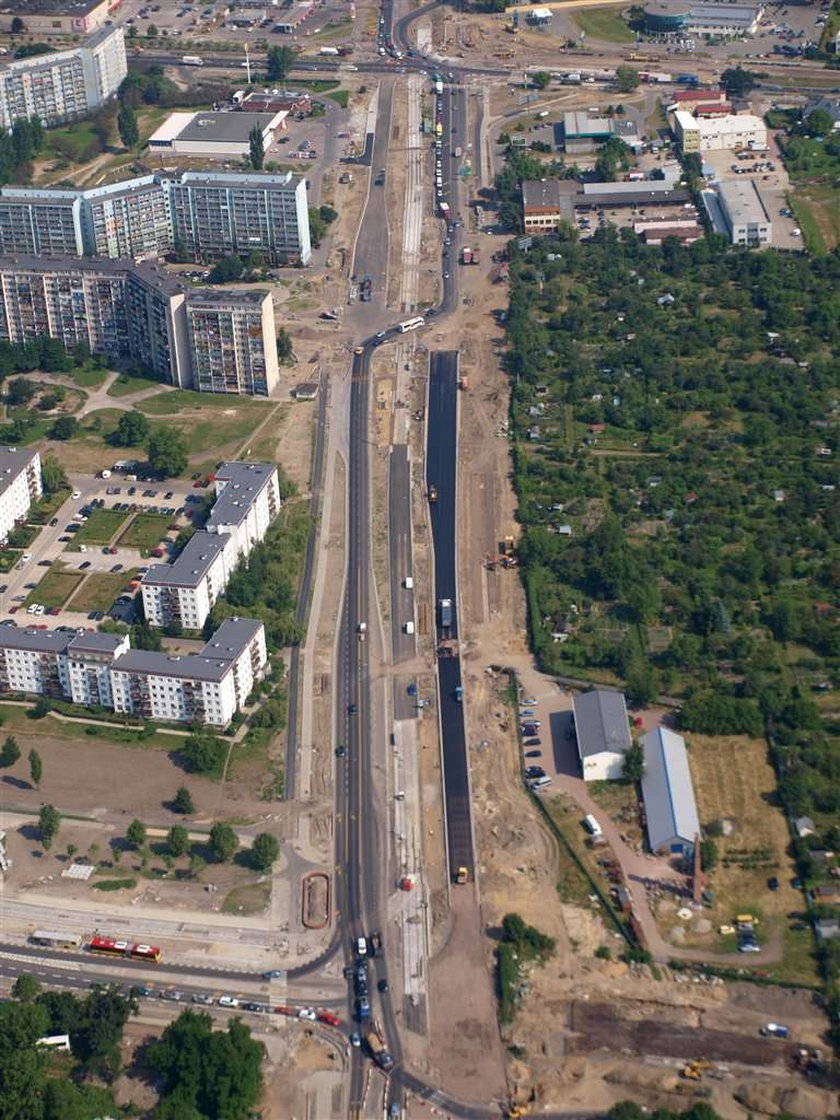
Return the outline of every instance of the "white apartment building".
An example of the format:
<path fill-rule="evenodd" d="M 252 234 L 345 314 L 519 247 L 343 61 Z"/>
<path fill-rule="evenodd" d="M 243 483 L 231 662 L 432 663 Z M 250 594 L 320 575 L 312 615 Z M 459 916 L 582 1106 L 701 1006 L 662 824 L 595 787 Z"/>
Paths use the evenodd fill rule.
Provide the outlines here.
<path fill-rule="evenodd" d="M 763 119 L 751 114 L 731 114 L 715 118 L 696 117 L 686 110 L 678 109 L 674 114 L 676 137 L 684 153 L 700 152 L 746 148 L 756 150 L 765 150 L 767 146 L 767 129 Z"/>
<path fill-rule="evenodd" d="M 176 623 L 189 630 L 199 630 L 204 624 L 214 603 L 222 593 L 237 561 L 233 550 L 228 551 L 230 536 L 200 531 L 194 534 L 178 557 L 170 564 L 153 565 L 142 579 L 141 590 L 146 620 L 151 625 L 162 628 Z"/>
<path fill-rule="evenodd" d="M 209 289 L 188 294 L 186 302 L 186 314 L 194 387 L 197 391 L 268 396 L 278 383 L 279 376 L 273 296 L 270 292 L 249 290 L 239 291 L 215 291 Z"/>
<path fill-rule="evenodd" d="M 100 107 L 115 94 L 128 72 L 123 29 L 116 27 L 104 27 L 95 33 L 83 44 L 72 49 L 11 62 L 0 68 L 0 126 L 9 130 L 17 119 L 38 116 L 45 125 L 50 126 L 85 117 Z"/>
<path fill-rule="evenodd" d="M 119 712 L 166 721 L 208 724 L 212 726 L 225 727 L 239 708 L 245 703 L 255 683 L 264 671 L 267 661 L 263 623 L 254 620 L 228 619 L 199 653 L 183 655 L 137 650 L 129 651 L 117 659 L 110 668 L 114 710 Z"/>
<path fill-rule="evenodd" d="M 107 676 L 112 660 L 129 649 L 128 636 L 93 633 L 78 634 L 65 632 L 1 627 L 0 632 L 0 692 L 27 692 L 61 698 L 88 705 L 96 704 L 110 707 L 111 689 Z"/>
<path fill-rule="evenodd" d="M 241 558 L 247 556 L 256 544 L 262 540 L 282 505 L 277 469 L 274 464 L 239 462 L 227 462 L 215 474 L 216 500 L 204 530 L 195 533 L 173 563 L 153 565 L 141 581 L 141 589 L 146 619 L 151 625 L 161 627 L 177 624 L 188 630 L 197 630 L 202 627 Z"/>
<path fill-rule="evenodd" d="M 215 473 L 216 500 L 205 528 L 206 532 L 230 536 L 230 548 L 234 559 L 231 568 L 243 556 L 247 556 L 255 545 L 263 539 L 281 507 L 278 473 L 275 464 L 241 462 L 225 462 Z"/>
<path fill-rule="evenodd" d="M 5 541 L 18 522 L 24 521 L 28 515 L 32 502 L 37 500 L 42 494 L 41 462 L 39 453 L 30 449 L 20 449 L 6 448 L 0 450 L 0 542 Z"/>

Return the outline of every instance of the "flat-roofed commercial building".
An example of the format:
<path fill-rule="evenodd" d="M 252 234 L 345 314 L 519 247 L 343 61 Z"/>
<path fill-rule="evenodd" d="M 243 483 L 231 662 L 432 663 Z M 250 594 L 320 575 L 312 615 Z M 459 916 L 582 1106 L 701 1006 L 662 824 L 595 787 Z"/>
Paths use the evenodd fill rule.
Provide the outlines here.
<path fill-rule="evenodd" d="M 537 234 L 555 231 L 563 216 L 562 210 L 560 182 L 556 177 L 543 180 L 525 180 L 522 184 L 522 195 L 524 230 L 526 234 Z"/>
<path fill-rule="evenodd" d="M 644 5 L 644 17 L 645 31 L 649 34 L 670 37 L 693 35 L 716 37 L 746 37 L 754 35 L 758 29 L 763 13 L 763 5 L 753 5 L 729 3 L 685 3 L 678 0 L 655 0 Z"/>
<path fill-rule="evenodd" d="M 275 331 L 273 298 L 270 292 L 254 291 L 218 291 L 205 290 L 189 294 L 186 303 L 187 326 L 193 374 L 193 387 L 200 391 L 267 396 L 278 383 L 279 369 Z"/>
<path fill-rule="evenodd" d="M 752 248 L 769 247 L 772 242 L 772 221 L 767 212 L 754 181 L 742 179 L 726 179 L 718 185 L 718 201 L 732 245 Z"/>
<path fill-rule="evenodd" d="M 195 259 L 216 259 L 218 255 L 259 251 L 274 264 L 292 260 L 307 264 L 311 255 L 306 179 L 291 174 L 186 172 L 174 175 L 157 173 L 87 190 L 0 188 L 0 253 L 64 254 L 140 259 L 162 256 L 178 246 Z"/>
<path fill-rule="evenodd" d="M 112 663 L 111 674 L 114 710 L 151 719 L 225 727 L 244 704 L 255 682 L 260 679 L 267 662 L 264 629 L 262 622 L 246 619 L 227 620 L 198 653 L 182 655 L 133 649 Z"/>
<path fill-rule="evenodd" d="M 26 449 L 4 448 L 0 450 L 0 542 L 5 542 L 16 525 L 25 521 L 33 502 L 38 500 L 43 494 L 40 456 L 38 450 Z"/>
<path fill-rule="evenodd" d="M 250 135 L 254 128 L 259 128 L 266 149 L 272 144 L 276 130 L 280 130 L 287 114 L 284 110 L 271 113 L 227 112 L 213 112 L 173 113 L 148 140 L 149 150 L 195 157 L 241 158 L 250 155 Z"/>
<path fill-rule="evenodd" d="M 10 32 L 13 20 L 17 17 L 23 18 L 26 30 L 29 34 L 91 34 L 105 23 L 113 9 L 118 6 L 120 0 L 25 0 L 25 3 L 11 4 L 0 11 L 0 31 Z"/>
<path fill-rule="evenodd" d="M 749 114 L 741 114 L 710 118 L 697 117 L 682 108 L 673 114 L 676 137 L 683 152 L 688 153 L 745 148 L 757 150 L 767 149 L 767 128 L 762 118 Z"/>
<path fill-rule="evenodd" d="M 0 67 L 0 126 L 10 129 L 16 120 L 36 116 L 47 126 L 73 121 L 91 114 L 114 96 L 127 73 L 127 65 L 123 30 L 116 27 L 104 27 L 91 36 L 85 43 L 71 49 L 11 62 Z"/>
<path fill-rule="evenodd" d="M 636 146 L 639 142 L 637 126 L 634 121 L 621 117 L 591 117 L 587 111 L 569 111 L 564 113 L 562 128 L 555 128 L 555 135 L 559 130 L 559 145 L 569 154 L 584 154 L 593 150 L 598 144 L 603 143 L 613 137 L 623 140 L 630 147 Z"/>

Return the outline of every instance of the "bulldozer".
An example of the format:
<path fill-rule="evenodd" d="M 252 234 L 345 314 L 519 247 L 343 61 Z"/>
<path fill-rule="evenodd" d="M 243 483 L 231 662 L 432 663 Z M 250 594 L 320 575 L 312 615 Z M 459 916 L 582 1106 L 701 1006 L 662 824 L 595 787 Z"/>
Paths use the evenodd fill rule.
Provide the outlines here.
<path fill-rule="evenodd" d="M 704 1073 L 714 1068 L 714 1063 L 707 1060 L 691 1060 L 681 1069 L 681 1077 L 691 1080 L 698 1081 L 702 1079 Z"/>

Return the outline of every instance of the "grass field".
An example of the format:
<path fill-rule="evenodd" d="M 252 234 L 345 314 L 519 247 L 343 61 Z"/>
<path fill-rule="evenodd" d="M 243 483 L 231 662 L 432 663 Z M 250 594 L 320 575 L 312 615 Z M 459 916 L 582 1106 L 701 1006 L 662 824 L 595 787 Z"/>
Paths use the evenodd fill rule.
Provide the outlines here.
<path fill-rule="evenodd" d="M 812 184 L 800 190 L 791 197 L 791 205 L 802 230 L 808 249 L 815 254 L 822 255 L 834 249 L 840 242 L 840 189 L 828 185 Z"/>
<path fill-rule="evenodd" d="M 98 508 L 92 512 L 87 521 L 75 535 L 73 545 L 84 544 L 97 544 L 102 545 L 109 544 L 126 520 L 126 514 L 115 510 Z"/>
<path fill-rule="evenodd" d="M 620 15 L 617 9 L 611 8 L 596 9 L 575 11 L 572 16 L 580 29 L 586 33 L 587 37 L 614 43 L 631 43 L 635 41 L 635 36 Z"/>
<path fill-rule="evenodd" d="M 95 735 L 89 735 L 86 729 L 88 724 L 58 720 L 51 713 L 38 722 L 28 718 L 27 709 L 0 704 L 0 714 L 4 734 L 32 735 L 36 732 L 44 736 L 87 744 L 95 742 L 123 745 L 129 744 L 149 749 L 172 751 L 182 745 L 178 737 L 157 732 L 141 739 L 139 731 L 131 728 L 121 728 L 97 727 Z"/>
<path fill-rule="evenodd" d="M 45 159 L 60 157 L 71 159 L 74 163 L 85 163 L 101 152 L 102 148 L 101 143 L 95 132 L 94 122 L 82 120 L 64 127 L 46 130 L 44 136 L 44 143 L 40 158 Z"/>
<path fill-rule="evenodd" d="M 111 397 L 118 398 L 152 388 L 160 385 L 160 382 L 154 380 L 141 377 L 133 377 L 126 374 L 121 374 L 112 384 L 108 390 L 107 395 Z"/>
<path fill-rule="evenodd" d="M 117 541 L 119 547 L 136 548 L 142 550 L 156 547 L 165 536 L 169 526 L 172 522 L 172 518 L 155 514 L 140 513 L 136 515 Z"/>
<path fill-rule="evenodd" d="M 182 431 L 187 440 L 190 453 L 215 452 L 226 444 L 244 439 L 257 428 L 276 406 L 275 404 L 236 397 L 218 396 L 211 399 L 211 395 L 177 390 L 153 396 L 138 403 L 137 409 L 152 418 L 165 417 L 168 424 Z"/>
<path fill-rule="evenodd" d="M 271 889 L 270 883 L 257 883 L 234 888 L 226 896 L 222 905 L 222 912 L 228 914 L 235 914 L 250 915 L 263 912 L 269 904 Z"/>
<path fill-rule="evenodd" d="M 94 573 L 87 576 L 68 605 L 68 609 L 86 613 L 92 611 L 108 611 L 125 586 L 136 577 L 136 568 L 118 573 Z"/>
<path fill-rule="evenodd" d="M 108 375 L 108 371 L 91 364 L 75 370 L 72 376 L 75 384 L 82 388 L 97 388 L 101 386 Z"/>
<path fill-rule="evenodd" d="M 74 572 L 54 568 L 47 572 L 35 589 L 31 591 L 26 601 L 27 606 L 33 603 L 41 604 L 47 608 L 60 607 L 74 592 L 83 578 L 82 573 Z"/>

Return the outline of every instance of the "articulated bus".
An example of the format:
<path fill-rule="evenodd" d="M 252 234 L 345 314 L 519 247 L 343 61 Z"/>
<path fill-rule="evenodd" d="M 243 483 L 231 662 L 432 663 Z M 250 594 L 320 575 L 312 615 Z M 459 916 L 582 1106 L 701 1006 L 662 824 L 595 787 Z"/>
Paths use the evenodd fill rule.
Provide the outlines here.
<path fill-rule="evenodd" d="M 96 935 L 90 938 L 86 947 L 89 951 L 111 956 L 119 956 L 137 960 L 159 962 L 161 955 L 161 950 L 157 947 L 141 944 L 135 944 L 125 940 L 117 940 Z"/>
<path fill-rule="evenodd" d="M 417 329 L 425 325 L 425 319 L 421 316 L 417 316 L 400 323 L 398 328 L 401 333 L 405 333 L 409 331 Z"/>
<path fill-rule="evenodd" d="M 29 938 L 31 943 L 51 948 L 78 949 L 81 944 L 81 939 L 80 935 L 52 931 L 36 930 Z"/>

